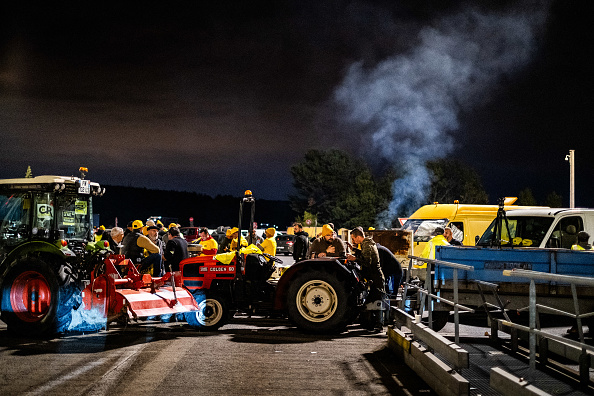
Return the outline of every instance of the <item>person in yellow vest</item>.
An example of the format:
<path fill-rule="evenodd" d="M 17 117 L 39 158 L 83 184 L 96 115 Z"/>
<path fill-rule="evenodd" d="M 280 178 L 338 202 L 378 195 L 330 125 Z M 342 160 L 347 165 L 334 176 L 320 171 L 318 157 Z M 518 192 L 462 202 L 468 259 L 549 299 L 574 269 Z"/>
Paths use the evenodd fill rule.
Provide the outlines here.
<path fill-rule="evenodd" d="M 233 251 L 237 250 L 238 241 L 239 235 L 239 230 L 237 227 L 233 227 L 230 232 L 231 236 L 230 250 Z M 241 246 L 246 247 L 248 246 L 247 240 L 242 236 L 241 237 Z"/>
<path fill-rule="evenodd" d="M 191 242 L 194 243 L 202 245 L 201 255 L 213 255 L 217 254 L 218 246 L 217 242 L 209 233 L 208 228 L 202 227 L 199 231 L 200 238 L 197 239 Z"/>
<path fill-rule="evenodd" d="M 102 224 L 97 230 L 94 236 L 94 241 L 97 242 L 102 240 L 104 235 L 104 232 L 106 229 Z"/>
<path fill-rule="evenodd" d="M 591 246 L 588 242 L 590 236 L 588 233 L 584 231 L 580 231 L 577 235 L 577 244 L 573 245 L 572 244 L 571 250 L 584 250 L 589 251 L 593 250 L 592 245 Z"/>
<path fill-rule="evenodd" d="M 444 235 L 444 228 L 440 227 L 436 227 L 433 233 L 434 236 L 431 239 L 427 244 L 419 257 L 424 258 L 435 259 L 435 246 L 446 246 L 451 244 L 447 240 Z M 424 262 L 422 262 L 421 265 L 415 265 L 416 268 L 426 268 L 427 264 Z"/>
<path fill-rule="evenodd" d="M 257 245 L 263 252 L 276 257 L 277 243 L 275 238 L 276 234 L 276 229 L 271 227 L 265 230 L 266 239 L 260 244 Z"/>

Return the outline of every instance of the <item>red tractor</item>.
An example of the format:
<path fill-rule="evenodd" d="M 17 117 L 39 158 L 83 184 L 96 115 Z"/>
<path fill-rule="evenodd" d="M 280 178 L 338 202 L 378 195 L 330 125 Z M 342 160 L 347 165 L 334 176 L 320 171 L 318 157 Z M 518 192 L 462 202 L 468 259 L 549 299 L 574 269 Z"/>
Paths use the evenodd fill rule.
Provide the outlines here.
<path fill-rule="evenodd" d="M 217 256 L 201 256 L 189 258 L 180 262 L 181 280 L 183 285 L 192 292 L 198 304 L 198 310 L 185 313 L 185 319 L 193 326 L 206 329 L 215 330 L 231 319 L 236 312 L 268 315 L 272 314 L 285 315 L 300 328 L 306 331 L 319 333 L 338 332 L 353 322 L 363 310 L 380 310 L 385 306 L 381 303 L 365 304 L 368 293 L 368 283 L 359 275 L 359 268 L 357 264 L 333 258 L 321 258 L 301 261 L 288 268 L 277 282 L 269 279 L 275 268 L 275 262 L 281 262 L 278 258 L 264 254 L 243 254 L 237 251 L 230 264 L 224 264 L 217 260 Z M 249 225 L 253 226 L 254 207 L 255 203 L 250 191 L 247 191 L 240 205 L 239 227 L 241 236 L 241 229 L 244 207 L 251 206 Z"/>

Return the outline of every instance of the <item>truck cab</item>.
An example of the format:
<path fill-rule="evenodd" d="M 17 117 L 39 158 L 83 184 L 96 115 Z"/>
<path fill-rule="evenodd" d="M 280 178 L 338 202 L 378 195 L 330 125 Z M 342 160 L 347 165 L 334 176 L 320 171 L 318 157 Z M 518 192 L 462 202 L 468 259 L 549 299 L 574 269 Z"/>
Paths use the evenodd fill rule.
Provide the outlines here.
<path fill-rule="evenodd" d="M 546 208 L 548 209 L 535 209 L 515 210 L 507 214 L 507 225 L 503 221 L 501 233 L 501 247 L 527 247 L 571 249 L 572 245 L 577 244 L 577 232 L 586 231 L 591 237 L 588 242 L 592 244 L 594 233 L 594 209 Z M 496 221 L 494 220 L 487 228 L 476 246 L 492 246 L 495 237 Z"/>
<path fill-rule="evenodd" d="M 456 200 L 454 204 L 442 204 L 436 203 L 423 206 L 413 213 L 403 225 L 403 229 L 413 232 L 413 251 L 415 256 L 419 256 L 422 252 L 426 244 L 431 238 L 436 227 L 444 227 L 449 226 L 452 230 L 454 239 L 459 240 L 463 245 L 470 246 L 474 246 L 477 237 L 481 236 L 496 217 L 499 207 L 498 205 L 488 205 L 460 204 Z M 518 199 L 515 197 L 506 197 L 504 201 L 504 210 L 515 210 L 528 207 L 517 206 L 512 204 Z"/>

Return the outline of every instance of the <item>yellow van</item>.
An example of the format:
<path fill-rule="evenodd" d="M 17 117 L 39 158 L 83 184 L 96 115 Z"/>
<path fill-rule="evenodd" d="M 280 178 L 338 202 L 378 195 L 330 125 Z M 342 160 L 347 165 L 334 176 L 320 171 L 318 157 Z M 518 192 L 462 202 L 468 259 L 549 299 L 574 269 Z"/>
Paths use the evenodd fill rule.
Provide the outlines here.
<path fill-rule="evenodd" d="M 420 256 L 426 244 L 431 238 L 432 234 L 436 227 L 451 227 L 454 238 L 462 242 L 463 245 L 474 246 L 476 238 L 481 236 L 497 215 L 498 205 L 461 204 L 456 201 L 452 204 L 441 204 L 437 203 L 423 206 L 407 219 L 402 228 L 413 232 L 413 255 Z M 518 199 L 515 197 L 506 197 L 504 203 L 504 210 L 525 209 L 530 207 L 511 205 Z"/>

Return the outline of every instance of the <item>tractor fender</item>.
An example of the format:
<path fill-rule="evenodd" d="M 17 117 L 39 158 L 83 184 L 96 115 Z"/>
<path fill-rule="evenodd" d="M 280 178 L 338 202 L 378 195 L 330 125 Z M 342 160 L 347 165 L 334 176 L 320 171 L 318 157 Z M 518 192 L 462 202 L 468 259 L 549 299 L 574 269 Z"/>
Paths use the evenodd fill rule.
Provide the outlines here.
<path fill-rule="evenodd" d="M 303 271 L 313 267 L 317 269 L 323 268 L 330 272 L 343 272 L 352 278 L 354 283 L 358 281 L 358 278 L 354 271 L 345 265 L 345 259 L 329 258 L 319 258 L 300 261 L 287 269 L 279 279 L 275 292 L 273 303 L 273 310 L 286 310 L 286 304 L 287 292 L 293 278 Z"/>
<path fill-rule="evenodd" d="M 20 245 L 11 251 L 2 262 L 0 265 L 0 285 L 2 285 L 4 277 L 6 274 L 9 267 L 21 257 L 23 257 L 31 253 L 41 253 L 48 254 L 59 260 L 63 261 L 65 259 L 66 255 L 62 249 L 51 243 L 44 241 L 29 241 Z"/>

